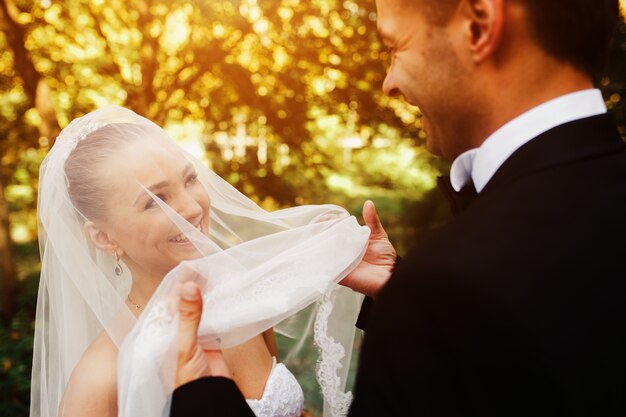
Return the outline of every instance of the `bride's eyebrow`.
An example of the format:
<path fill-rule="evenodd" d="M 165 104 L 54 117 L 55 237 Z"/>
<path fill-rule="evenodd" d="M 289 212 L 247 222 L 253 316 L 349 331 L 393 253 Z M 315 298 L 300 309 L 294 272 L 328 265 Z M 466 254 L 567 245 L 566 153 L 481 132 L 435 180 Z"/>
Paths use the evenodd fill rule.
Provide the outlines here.
<path fill-rule="evenodd" d="M 169 185 L 169 181 L 165 180 L 167 181 L 162 181 L 151 186 L 146 188 L 151 192 L 153 192 L 158 189 L 163 188 Z M 184 169 L 182 173 L 182 177 L 185 177 L 194 168 L 192 164 L 188 164 Z M 145 195 L 145 192 L 141 192 L 132 205 L 136 205 L 140 198 Z"/>
<path fill-rule="evenodd" d="M 188 164 L 184 169 L 182 175 L 184 177 L 191 171 L 192 171 L 194 167 L 193 166 L 192 164 Z"/>
<path fill-rule="evenodd" d="M 165 180 L 167 181 L 162 181 L 144 189 L 154 193 L 154 191 L 159 190 L 157 189 L 163 188 L 169 185 L 169 181 Z M 136 205 L 141 198 L 146 195 L 146 191 L 142 191 L 137 197 L 133 205 Z"/>

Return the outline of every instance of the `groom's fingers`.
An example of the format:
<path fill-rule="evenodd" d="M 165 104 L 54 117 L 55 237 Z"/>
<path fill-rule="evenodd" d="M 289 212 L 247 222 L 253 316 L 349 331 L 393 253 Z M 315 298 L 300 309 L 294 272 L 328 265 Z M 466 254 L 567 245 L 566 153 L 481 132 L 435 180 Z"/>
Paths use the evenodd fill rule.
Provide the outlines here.
<path fill-rule="evenodd" d="M 180 319 L 179 328 L 179 360 L 189 360 L 194 354 L 197 347 L 197 334 L 202 312 L 202 299 L 199 286 L 194 282 L 186 282 L 181 289 L 179 308 Z"/>
<path fill-rule="evenodd" d="M 231 378 L 231 375 L 228 367 L 223 355 L 222 351 L 218 350 L 205 350 L 204 354 L 209 364 L 212 376 L 220 376 L 224 377 Z"/>
<path fill-rule="evenodd" d="M 178 361 L 175 388 L 200 378 L 210 376 L 218 376 L 231 377 L 227 365 L 220 350 L 202 350 L 198 342 L 198 329 L 202 313 L 202 299 L 200 287 L 197 282 L 190 281 L 180 284 L 178 309 L 179 313 L 178 346 Z"/>
<path fill-rule="evenodd" d="M 364 203 L 363 210 L 363 217 L 367 226 L 369 227 L 373 236 L 385 236 L 386 234 L 378 216 L 374 203 L 370 200 L 368 200 Z"/>
<path fill-rule="evenodd" d="M 177 280 L 178 283 L 184 284 L 188 282 L 196 282 L 201 288 L 204 283 L 202 276 L 188 265 L 183 265 L 179 270 Z"/>

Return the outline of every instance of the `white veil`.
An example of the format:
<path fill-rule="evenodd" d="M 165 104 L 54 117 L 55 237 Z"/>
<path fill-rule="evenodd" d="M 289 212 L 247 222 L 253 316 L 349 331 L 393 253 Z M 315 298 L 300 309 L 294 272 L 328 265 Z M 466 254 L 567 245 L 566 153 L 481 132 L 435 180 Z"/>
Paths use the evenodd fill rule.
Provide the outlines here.
<path fill-rule="evenodd" d="M 205 306 L 199 332 L 201 343 L 210 348 L 227 348 L 238 345 L 274 326 L 285 333 L 302 337 L 301 323 L 308 322 L 315 330 L 315 341 L 318 346 L 317 380 L 324 397 L 324 416 L 338 417 L 346 414 L 352 394 L 344 392 L 357 312 L 362 298 L 337 284 L 360 262 L 367 244 L 369 229 L 361 226 L 340 207 L 330 205 L 297 207 L 273 212 L 266 212 L 177 145 L 160 127 L 127 109 L 109 106 L 75 120 L 63 130 L 41 166 L 38 207 L 39 237 L 42 265 L 36 320 L 30 417 L 52 417 L 63 414 L 59 407 L 72 372 L 87 349 L 104 330 L 118 350 L 118 411 L 120 416 L 167 416 L 168 399 L 175 385 L 177 311 L 171 300 L 182 280 L 193 279 L 200 283 Z M 145 144 L 184 157 L 197 173 L 197 181 L 210 199 L 208 230 L 190 223 L 181 211 L 173 208 L 137 176 L 128 176 L 123 180 L 139 189 L 152 201 L 160 221 L 167 220 L 193 248 L 194 255 L 182 260 L 166 274 L 137 321 L 126 301 L 133 279 L 129 268 L 112 254 L 96 248 L 86 233 L 85 222 L 90 220 L 92 210 L 111 210 L 100 202 L 86 199 L 79 208 L 66 172 L 66 162 L 74 150 L 83 143 L 106 140 L 115 136 L 112 151 L 101 158 L 111 158 L 115 148 L 129 144 Z M 84 166 L 84 176 L 99 175 L 106 190 L 106 183 L 123 173 L 112 171 L 103 172 Z M 140 154 L 131 164 L 150 160 Z"/>

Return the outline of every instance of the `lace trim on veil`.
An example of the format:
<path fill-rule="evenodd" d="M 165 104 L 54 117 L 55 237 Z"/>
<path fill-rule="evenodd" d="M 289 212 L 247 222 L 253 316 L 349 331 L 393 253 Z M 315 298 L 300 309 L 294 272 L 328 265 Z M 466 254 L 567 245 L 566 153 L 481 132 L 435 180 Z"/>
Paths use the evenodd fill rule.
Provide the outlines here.
<path fill-rule="evenodd" d="M 332 312 L 339 289 L 337 286 L 334 290 L 327 291 L 319 303 L 319 309 L 315 320 L 314 329 L 314 340 L 320 351 L 320 359 L 318 362 L 316 372 L 318 381 L 321 387 L 322 393 L 326 402 L 325 409 L 329 410 L 332 417 L 343 417 L 347 415 L 353 396 L 351 391 L 343 392 L 341 379 L 338 373 L 343 366 L 341 362 L 346 354 L 344 347 L 331 336 L 329 336 L 328 325 L 330 316 Z"/>

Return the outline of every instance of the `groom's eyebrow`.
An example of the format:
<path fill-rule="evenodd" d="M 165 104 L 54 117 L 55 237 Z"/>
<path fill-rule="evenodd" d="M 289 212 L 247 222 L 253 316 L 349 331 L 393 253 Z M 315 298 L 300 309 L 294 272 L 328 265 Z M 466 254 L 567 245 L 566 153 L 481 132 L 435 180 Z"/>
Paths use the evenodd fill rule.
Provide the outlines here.
<path fill-rule="evenodd" d="M 378 25 L 380 26 L 377 26 L 377 32 L 379 40 L 387 47 L 390 47 L 392 43 L 390 36 L 386 33 L 382 26 Z"/>

